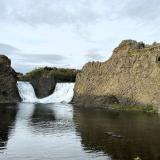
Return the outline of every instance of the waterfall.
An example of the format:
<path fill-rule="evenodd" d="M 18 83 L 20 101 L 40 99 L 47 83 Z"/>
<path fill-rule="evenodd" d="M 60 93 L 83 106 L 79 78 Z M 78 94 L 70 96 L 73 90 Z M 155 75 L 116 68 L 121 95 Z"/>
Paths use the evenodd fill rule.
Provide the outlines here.
<path fill-rule="evenodd" d="M 37 98 L 35 94 L 35 92 L 33 86 L 28 82 L 24 82 L 18 81 L 17 84 L 18 89 L 21 99 L 22 97 L 23 102 L 37 102 L 38 99 Z"/>
<path fill-rule="evenodd" d="M 63 102 L 68 103 L 72 100 L 73 95 L 74 83 L 57 83 L 55 89 L 55 90 L 50 96 L 43 98 L 39 99 L 36 97 L 34 89 L 30 82 L 26 82 L 18 81 L 17 84 L 17 88 L 18 86 L 19 93 L 23 101 L 23 102 L 38 103 L 59 103 Z"/>

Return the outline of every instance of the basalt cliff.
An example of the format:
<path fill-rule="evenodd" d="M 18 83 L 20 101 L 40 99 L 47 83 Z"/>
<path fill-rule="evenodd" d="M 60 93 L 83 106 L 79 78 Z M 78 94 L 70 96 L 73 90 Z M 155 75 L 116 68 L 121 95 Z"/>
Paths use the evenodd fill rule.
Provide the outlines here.
<path fill-rule="evenodd" d="M 20 98 L 16 84 L 17 82 L 17 75 L 15 71 L 11 68 L 11 63 L 10 59 L 9 59 L 5 56 L 4 55 L 0 55 L 0 103 L 12 103 L 20 101 Z"/>
<path fill-rule="evenodd" d="M 111 57 L 108 61 L 104 62 L 89 62 L 83 67 L 81 72 L 77 75 L 75 87 L 74 92 L 73 102 L 79 105 L 95 107 L 106 107 L 111 104 L 115 104 L 130 105 L 132 106 L 137 105 L 146 106 L 151 105 L 160 110 L 160 44 L 154 43 L 151 45 L 147 45 L 142 42 L 137 42 L 133 40 L 123 40 L 117 48 L 115 48 Z"/>

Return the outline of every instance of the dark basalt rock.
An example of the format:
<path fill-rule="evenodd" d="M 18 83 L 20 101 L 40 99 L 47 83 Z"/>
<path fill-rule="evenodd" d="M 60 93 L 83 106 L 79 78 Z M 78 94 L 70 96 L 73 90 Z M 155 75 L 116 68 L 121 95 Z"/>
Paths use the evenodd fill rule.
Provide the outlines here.
<path fill-rule="evenodd" d="M 52 77 L 45 77 L 42 73 L 42 75 L 33 77 L 29 80 L 33 86 L 36 94 L 38 98 L 43 98 L 50 95 L 51 94 L 52 94 L 55 88 L 56 84 L 54 77 L 50 76 Z"/>
<path fill-rule="evenodd" d="M 7 59 L 9 58 L 3 55 L 0 55 L 0 103 L 11 103 L 20 101 L 20 98 L 16 84 L 17 82 L 17 78 L 16 73 L 11 67 L 11 63 L 10 59 Z"/>
<path fill-rule="evenodd" d="M 74 102 L 77 106 L 81 106 L 83 103 L 83 107 L 95 107 L 95 108 L 99 106 L 100 105 L 102 107 L 107 107 L 112 104 L 118 104 L 119 102 L 118 100 L 115 96 L 111 95 L 96 96 L 90 95 L 85 95 L 77 97 L 76 94 L 73 99 L 73 104 Z"/>

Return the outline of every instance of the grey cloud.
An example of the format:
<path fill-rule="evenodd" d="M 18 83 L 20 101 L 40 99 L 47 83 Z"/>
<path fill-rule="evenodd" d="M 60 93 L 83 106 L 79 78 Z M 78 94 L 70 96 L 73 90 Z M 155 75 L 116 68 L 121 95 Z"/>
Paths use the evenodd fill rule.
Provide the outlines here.
<path fill-rule="evenodd" d="M 57 62 L 56 63 L 60 61 L 66 60 L 68 58 L 66 57 L 61 55 L 55 54 L 25 54 L 21 57 L 22 59 L 20 60 L 31 62 L 40 63 L 42 62 L 53 63 Z"/>
<path fill-rule="evenodd" d="M 115 20 L 123 18 L 128 18 L 138 20 L 136 19 L 145 20 L 154 20 L 159 19 L 160 1 L 158 0 L 154 0 L 150 1 L 146 0 L 125 0 L 122 2 L 118 0 L 114 0 L 110 1 L 102 0 L 97 1 L 89 0 L 44 0 L 0 0 L 0 21 L 3 22 L 7 21 L 10 22 L 19 22 L 26 23 L 32 25 L 46 24 L 55 25 L 62 25 L 66 24 L 73 25 L 71 24 L 81 25 L 85 25 L 92 24 L 99 21 L 103 19 L 104 21 L 109 20 Z"/>
<path fill-rule="evenodd" d="M 43 66 L 57 66 L 59 64 L 63 66 L 65 64 L 66 64 L 65 62 L 67 59 L 68 58 L 62 55 L 56 54 L 43 54 L 41 53 L 37 54 L 29 53 L 25 53 L 15 47 L 12 46 L 7 44 L 0 44 L 0 53 L 7 55 L 12 61 L 12 66 L 18 71 L 26 72 L 28 70 L 32 68 L 32 69 L 36 67 Z"/>
<path fill-rule="evenodd" d="M 119 14 L 120 16 L 125 18 L 125 17 L 129 18 L 133 20 L 140 20 L 142 23 L 147 21 L 151 22 L 152 21 L 160 20 L 159 16 L 160 12 L 160 1 L 158 0 L 149 0 L 151 1 L 145 0 L 138 0 L 132 1 L 134 0 L 128 0 L 120 11 Z"/>
<path fill-rule="evenodd" d="M 92 8 L 92 3 L 90 3 L 90 0 L 81 0 L 77 1 L 71 0 L 23 0 L 11 0 L 13 1 L 7 0 L 1 0 L 0 3 L 2 10 L 0 10 L 1 15 L 0 17 L 2 21 L 7 21 L 5 20 L 11 21 L 12 19 L 12 22 L 18 21 L 26 23 L 33 25 L 40 24 L 55 24 L 53 25 L 70 24 L 89 23 L 93 21 L 94 22 L 98 19 L 98 15 Z"/>
<path fill-rule="evenodd" d="M 91 49 L 93 50 L 88 50 L 87 52 L 83 53 L 84 57 L 89 61 L 100 61 L 105 59 L 104 52 L 100 50 L 96 49 Z"/>
<path fill-rule="evenodd" d="M 19 49 L 10 45 L 6 44 L 2 44 L 1 42 L 0 47 L 0 53 L 2 54 L 6 54 L 6 55 L 17 59 L 20 60 L 31 62 L 43 62 L 41 61 L 46 62 L 50 62 L 48 63 L 54 62 L 65 60 L 67 57 L 57 54 L 53 54 L 37 53 L 35 54 L 31 53 L 27 53 L 23 52 Z"/>
<path fill-rule="evenodd" d="M 20 50 L 15 47 L 12 46 L 7 44 L 0 43 L 0 54 L 5 54 L 9 55 L 17 53 L 15 54 L 19 54 Z"/>

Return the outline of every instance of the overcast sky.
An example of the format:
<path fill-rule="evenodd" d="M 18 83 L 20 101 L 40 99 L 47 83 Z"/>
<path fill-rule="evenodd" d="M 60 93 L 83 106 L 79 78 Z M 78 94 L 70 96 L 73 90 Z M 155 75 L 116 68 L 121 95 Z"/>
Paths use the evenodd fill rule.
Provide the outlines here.
<path fill-rule="evenodd" d="M 32 69 L 42 66 L 51 66 L 75 68 L 80 68 L 88 61 L 103 61 L 108 59 L 111 55 L 114 48 L 124 39 L 134 39 L 138 41 L 143 41 L 147 43 L 151 43 L 155 41 L 159 41 L 160 29 L 160 0 L 111 0 L 113 1 L 107 0 L 0 0 L 0 53 L 9 56 L 12 60 L 12 65 L 15 70 L 25 73 Z"/>

